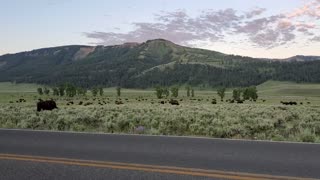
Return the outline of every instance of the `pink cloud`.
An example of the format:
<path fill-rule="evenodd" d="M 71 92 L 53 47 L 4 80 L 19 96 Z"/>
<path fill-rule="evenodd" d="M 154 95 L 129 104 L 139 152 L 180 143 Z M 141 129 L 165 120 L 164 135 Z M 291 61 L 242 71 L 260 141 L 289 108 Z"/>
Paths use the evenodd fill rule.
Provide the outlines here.
<path fill-rule="evenodd" d="M 298 27 L 309 29 L 313 29 L 316 28 L 316 24 L 312 23 L 303 23 L 299 22 L 295 25 Z"/>
<path fill-rule="evenodd" d="M 288 14 L 287 15 L 288 18 L 296 18 L 304 16 L 307 16 L 313 18 L 320 19 L 320 5 L 320 0 L 313 0 L 313 1 L 306 3 L 303 7 L 299 8 Z"/>
<path fill-rule="evenodd" d="M 306 13 L 310 11 L 310 4 L 306 4 L 308 5 L 305 5 L 301 8 L 299 8 L 292 12 L 288 15 L 288 18 L 293 18 L 305 15 Z"/>
<path fill-rule="evenodd" d="M 286 29 L 292 27 L 293 26 L 292 22 L 291 22 L 288 20 L 282 20 L 278 23 L 278 27 L 282 29 Z"/>

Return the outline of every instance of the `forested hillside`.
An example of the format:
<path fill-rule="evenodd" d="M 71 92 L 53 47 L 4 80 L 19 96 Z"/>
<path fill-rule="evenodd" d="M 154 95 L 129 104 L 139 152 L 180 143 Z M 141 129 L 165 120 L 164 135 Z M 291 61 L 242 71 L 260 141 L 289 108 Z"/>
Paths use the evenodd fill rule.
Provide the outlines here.
<path fill-rule="evenodd" d="M 256 85 L 264 82 L 268 80 L 273 80 L 303 82 L 320 82 L 320 64 L 319 57 L 311 56 L 297 56 L 283 60 L 261 59 L 223 54 L 218 52 L 180 46 L 166 40 L 158 39 L 149 41 L 140 44 L 136 43 L 127 43 L 122 45 L 110 46 L 69 46 L 48 48 L 19 53 L 0 56 L 0 81 L 23 82 L 55 85 L 67 82 L 84 87 L 90 87 L 100 85 L 108 87 L 115 86 L 119 86 L 131 88 L 143 88 L 152 87 L 156 85 L 164 85 L 183 84 L 198 85 L 210 87 L 224 86 L 228 87 Z"/>

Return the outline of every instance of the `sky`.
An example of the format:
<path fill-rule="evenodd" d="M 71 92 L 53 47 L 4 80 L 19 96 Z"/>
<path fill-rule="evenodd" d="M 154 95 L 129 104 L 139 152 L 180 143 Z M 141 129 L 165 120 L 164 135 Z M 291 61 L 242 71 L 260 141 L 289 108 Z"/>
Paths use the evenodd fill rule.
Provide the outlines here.
<path fill-rule="evenodd" d="M 143 42 L 150 39 L 164 38 L 181 45 L 219 51 L 224 53 L 255 57 L 274 58 L 285 58 L 296 55 L 320 55 L 320 0 L 194 0 L 27 0 L 0 0 L 0 54 L 14 53 L 47 47 L 79 44 L 84 45 L 113 45 L 128 42 Z"/>

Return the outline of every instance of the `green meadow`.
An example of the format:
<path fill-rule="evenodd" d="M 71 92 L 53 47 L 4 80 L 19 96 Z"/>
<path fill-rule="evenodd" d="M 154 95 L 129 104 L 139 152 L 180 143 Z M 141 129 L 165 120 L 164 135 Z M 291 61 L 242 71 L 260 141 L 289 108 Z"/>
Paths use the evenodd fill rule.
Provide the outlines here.
<path fill-rule="evenodd" d="M 52 89 L 50 95 L 38 95 L 36 89 L 41 86 L 34 84 L 24 84 L 0 83 L 0 128 L 20 128 L 50 130 L 119 133 L 165 135 L 179 135 L 242 139 L 311 142 L 320 142 L 320 84 L 300 84 L 288 82 L 269 81 L 257 86 L 259 98 L 256 102 L 246 101 L 242 104 L 221 102 L 215 89 L 195 89 L 195 97 L 188 97 L 185 88 L 180 87 L 178 99 L 179 105 L 175 106 L 168 103 L 171 97 L 157 100 L 154 89 L 141 90 L 137 89 L 121 89 L 121 97 L 116 97 L 116 88 L 105 88 L 103 96 L 94 97 L 88 92 L 86 96 L 64 97 L 52 96 Z M 39 98 L 44 99 L 55 99 L 58 109 L 51 111 L 36 112 L 36 104 Z M 281 105 L 280 101 L 296 101 L 299 105 L 291 106 Z M 232 89 L 227 89 L 225 100 L 232 97 Z M 118 105 L 114 102 L 120 100 L 123 104 Z M 212 104 L 213 99 L 217 99 L 217 104 Z M 27 102 L 19 102 L 19 99 L 25 99 Z"/>

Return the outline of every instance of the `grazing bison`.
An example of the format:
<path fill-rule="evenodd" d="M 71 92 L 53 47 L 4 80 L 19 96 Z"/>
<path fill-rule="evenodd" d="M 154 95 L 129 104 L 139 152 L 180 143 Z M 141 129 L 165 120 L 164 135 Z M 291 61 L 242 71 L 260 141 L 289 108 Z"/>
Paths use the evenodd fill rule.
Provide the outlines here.
<path fill-rule="evenodd" d="M 297 102 L 292 101 L 286 102 L 282 101 L 280 102 L 284 105 L 297 105 Z"/>
<path fill-rule="evenodd" d="M 116 100 L 115 103 L 117 105 L 125 104 L 121 101 L 121 98 L 120 100 Z"/>
<path fill-rule="evenodd" d="M 243 104 L 244 102 L 244 100 L 237 100 L 238 105 L 239 104 Z"/>
<path fill-rule="evenodd" d="M 88 102 L 84 103 L 84 106 L 88 106 L 94 104 L 91 102 Z"/>
<path fill-rule="evenodd" d="M 26 102 L 26 100 L 21 98 L 17 101 L 21 102 L 19 103 Z"/>
<path fill-rule="evenodd" d="M 171 105 L 179 105 L 179 102 L 176 100 L 171 99 L 169 102 Z"/>
<path fill-rule="evenodd" d="M 57 108 L 56 103 L 55 101 L 51 99 L 52 100 L 48 100 L 44 101 L 41 99 L 39 99 L 39 102 L 37 104 L 37 110 L 38 112 L 44 110 L 52 110 Z"/>

